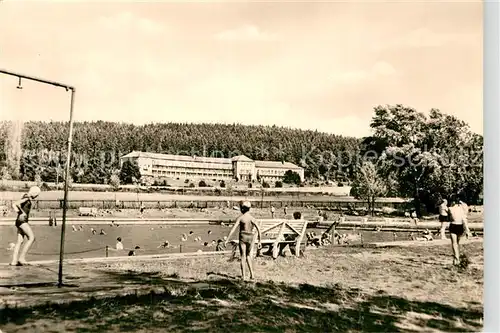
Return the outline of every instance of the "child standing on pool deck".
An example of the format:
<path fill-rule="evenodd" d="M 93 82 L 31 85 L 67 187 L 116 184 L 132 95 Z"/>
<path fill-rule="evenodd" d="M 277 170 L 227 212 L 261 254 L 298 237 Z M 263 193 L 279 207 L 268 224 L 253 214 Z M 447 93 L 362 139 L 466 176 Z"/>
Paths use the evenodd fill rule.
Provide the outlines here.
<path fill-rule="evenodd" d="M 37 198 L 41 191 L 39 187 L 34 186 L 29 189 L 28 193 L 24 194 L 21 200 L 13 203 L 12 208 L 18 213 L 15 224 L 17 229 L 17 241 L 13 250 L 12 260 L 10 265 L 20 266 L 27 265 L 26 255 L 34 241 L 35 237 L 30 225 L 28 223 L 30 211 L 32 206 L 32 200 Z M 20 249 L 25 237 L 27 239 L 22 249 Z"/>
<path fill-rule="evenodd" d="M 237 219 L 227 238 L 229 239 L 239 225 L 240 229 L 239 238 L 239 247 L 241 259 L 242 280 L 246 280 L 246 266 L 247 264 L 250 272 L 250 279 L 254 280 L 254 275 L 251 255 L 253 248 L 253 241 L 254 237 L 253 228 L 257 228 L 258 238 L 258 249 L 261 249 L 261 235 L 260 230 L 256 223 L 255 218 L 250 213 L 251 204 L 247 201 L 240 203 L 240 210 L 242 214 Z"/>

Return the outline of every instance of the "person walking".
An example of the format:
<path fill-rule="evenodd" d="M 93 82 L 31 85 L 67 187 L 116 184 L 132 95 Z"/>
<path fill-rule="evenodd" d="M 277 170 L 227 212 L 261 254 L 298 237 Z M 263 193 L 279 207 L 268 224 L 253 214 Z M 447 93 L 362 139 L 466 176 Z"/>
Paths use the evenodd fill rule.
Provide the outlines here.
<path fill-rule="evenodd" d="M 466 237 L 468 238 L 472 236 L 469 229 L 468 224 L 467 217 L 464 211 L 463 207 L 455 197 L 450 200 L 450 206 L 448 209 L 448 213 L 450 216 L 450 222 L 449 229 L 450 235 L 453 254 L 453 265 L 460 265 L 460 241 L 465 232 Z"/>

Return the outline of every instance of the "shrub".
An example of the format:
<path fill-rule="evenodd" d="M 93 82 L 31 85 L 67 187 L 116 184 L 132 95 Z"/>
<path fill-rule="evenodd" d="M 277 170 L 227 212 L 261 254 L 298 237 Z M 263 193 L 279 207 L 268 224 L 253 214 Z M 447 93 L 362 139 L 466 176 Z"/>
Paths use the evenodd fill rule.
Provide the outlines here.
<path fill-rule="evenodd" d="M 250 182 L 249 184 L 248 182 L 248 188 L 252 188 L 253 186 L 254 185 Z"/>
<path fill-rule="evenodd" d="M 139 179 L 141 176 L 139 168 L 137 164 L 130 161 L 125 161 L 122 166 L 120 171 L 119 176 L 120 179 L 123 184 L 131 184 L 135 183 L 133 179 Z"/>
<path fill-rule="evenodd" d="M 299 185 L 301 182 L 300 176 L 298 173 L 291 170 L 287 170 L 284 175 L 283 180 L 284 183 L 290 184 L 294 184 Z"/>
<path fill-rule="evenodd" d="M 278 188 L 282 188 L 283 187 L 283 183 L 280 181 L 276 181 L 275 183 L 275 187 Z"/>
<path fill-rule="evenodd" d="M 224 180 L 223 179 L 220 183 L 220 187 L 223 188 L 227 187 L 226 186 L 226 184 Z"/>
<path fill-rule="evenodd" d="M 195 184 L 194 183 L 190 183 L 189 186 L 190 188 L 194 188 L 195 186 Z"/>
<path fill-rule="evenodd" d="M 207 185 L 205 181 L 203 180 L 201 180 L 198 185 L 200 187 L 207 187 Z"/>
<path fill-rule="evenodd" d="M 262 187 L 265 188 L 270 188 L 270 184 L 264 181 L 262 184 Z"/>
<path fill-rule="evenodd" d="M 109 183 L 114 190 L 118 190 L 120 186 L 120 179 L 118 175 L 116 174 L 112 174 L 110 178 Z"/>

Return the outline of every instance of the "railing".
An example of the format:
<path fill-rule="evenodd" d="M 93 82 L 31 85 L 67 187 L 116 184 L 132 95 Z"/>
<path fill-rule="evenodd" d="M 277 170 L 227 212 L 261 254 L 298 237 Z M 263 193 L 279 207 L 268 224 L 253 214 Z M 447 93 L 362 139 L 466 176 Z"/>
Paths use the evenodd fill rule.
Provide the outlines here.
<path fill-rule="evenodd" d="M 227 208 L 229 203 L 230 208 L 238 204 L 240 200 L 224 200 L 219 200 L 121 200 L 117 202 L 116 200 L 69 200 L 67 204 L 68 209 L 77 209 L 81 207 L 92 207 L 100 209 L 139 209 L 142 205 L 147 209 L 189 208 Z M 352 199 L 348 200 L 344 199 L 329 198 L 329 200 L 322 201 L 306 200 L 269 200 L 249 199 L 253 207 L 263 209 L 273 206 L 278 209 L 286 206 L 289 208 L 303 208 L 307 207 L 312 208 L 338 210 L 336 211 L 365 208 L 367 207 L 367 203 L 359 200 Z M 33 209 L 37 210 L 46 209 L 62 209 L 63 205 L 63 199 L 57 200 L 35 200 Z M 385 201 L 375 202 L 375 208 L 389 207 L 395 209 L 406 209 L 411 207 L 411 202 L 393 202 Z M 3 200 L 0 205 L 11 207 L 13 200 Z"/>

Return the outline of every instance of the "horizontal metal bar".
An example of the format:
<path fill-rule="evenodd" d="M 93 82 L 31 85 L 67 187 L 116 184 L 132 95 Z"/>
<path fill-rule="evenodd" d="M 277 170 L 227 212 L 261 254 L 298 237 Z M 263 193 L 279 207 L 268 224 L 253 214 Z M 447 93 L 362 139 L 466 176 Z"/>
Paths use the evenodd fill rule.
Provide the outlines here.
<path fill-rule="evenodd" d="M 39 78 L 18 73 L 12 72 L 6 70 L 0 69 L 0 73 L 17 77 L 25 79 L 27 79 L 39 82 L 56 86 L 75 91 L 75 88 L 69 85 L 68 85 L 54 81 L 47 80 Z"/>

